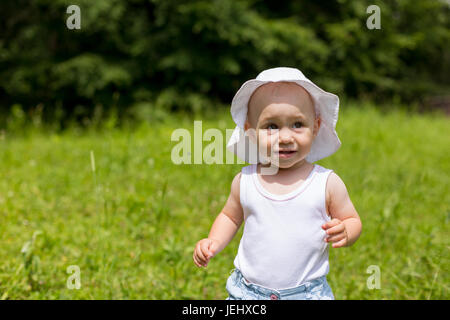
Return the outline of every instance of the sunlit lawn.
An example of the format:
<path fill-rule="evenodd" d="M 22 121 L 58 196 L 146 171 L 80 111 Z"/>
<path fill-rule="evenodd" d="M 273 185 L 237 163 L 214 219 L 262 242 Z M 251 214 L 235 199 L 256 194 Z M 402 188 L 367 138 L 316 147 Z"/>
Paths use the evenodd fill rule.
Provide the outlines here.
<path fill-rule="evenodd" d="M 208 235 L 210 226 L 225 203 L 233 177 L 243 165 L 174 165 L 171 161 L 171 150 L 176 143 L 170 140 L 174 129 L 183 127 L 193 132 L 193 119 L 169 118 L 161 121 L 153 121 L 127 129 L 91 130 L 67 130 L 62 135 L 35 129 L 26 134 L 4 131 L 0 139 L 0 298 L 12 299 L 225 299 L 227 294 L 225 286 L 242 233 L 242 227 L 229 246 L 212 260 L 207 269 L 198 269 L 191 260 L 195 242 Z M 363 222 L 363 232 L 356 244 L 350 248 L 330 249 L 330 269 L 328 280 L 337 299 L 449 299 L 449 174 L 450 170 L 449 143 L 450 121 L 442 115 L 409 115 L 401 111 L 387 113 L 354 104 L 341 110 L 337 130 L 343 145 L 336 154 L 317 163 L 334 170 L 346 184 L 353 202 Z M 203 132 L 208 128 L 219 128 L 225 134 L 225 128 L 235 128 L 227 109 L 203 120 Z M 67 268 L 72 265 L 79 266 L 81 273 L 81 289 L 67 289 Z M 373 264 L 380 268 L 381 288 L 371 290 L 367 287 L 368 269 Z M 91 161 L 91 150 L 95 161 L 95 172 Z"/>

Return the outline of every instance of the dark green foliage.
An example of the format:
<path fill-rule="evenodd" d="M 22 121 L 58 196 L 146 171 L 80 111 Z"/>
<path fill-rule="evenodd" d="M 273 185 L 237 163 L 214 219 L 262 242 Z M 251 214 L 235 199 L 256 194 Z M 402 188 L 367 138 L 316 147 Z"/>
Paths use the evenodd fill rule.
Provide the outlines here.
<path fill-rule="evenodd" d="M 0 107 L 3 114 L 8 113 L 14 104 L 20 104 L 25 111 L 41 110 L 45 118 L 60 119 L 90 117 L 97 111 L 119 110 L 119 118 L 127 108 L 144 104 L 148 108 L 180 109 L 195 112 L 214 107 L 221 103 L 230 104 L 233 95 L 242 83 L 267 67 L 291 66 L 300 68 L 307 76 L 327 90 L 350 97 L 383 100 L 395 98 L 408 102 L 449 91 L 450 37 L 448 2 L 435 0 L 408 1 L 404 0 L 364 1 L 331 0 L 311 1 L 214 0 L 202 1 L 164 0 L 81 0 L 77 1 L 51 0 L 23 1 L 1 1 L 0 38 Z M 66 7 L 76 3 L 81 9 L 81 30 L 69 30 L 66 26 Z M 368 30 L 366 7 L 376 3 L 381 9 L 381 30 Z"/>

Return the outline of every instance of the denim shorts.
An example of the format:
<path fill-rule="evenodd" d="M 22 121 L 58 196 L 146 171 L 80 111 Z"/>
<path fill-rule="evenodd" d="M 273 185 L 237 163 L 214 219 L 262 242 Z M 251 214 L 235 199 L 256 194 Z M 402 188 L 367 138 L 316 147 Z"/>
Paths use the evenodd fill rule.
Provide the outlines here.
<path fill-rule="evenodd" d="M 232 274 L 227 278 L 226 288 L 229 295 L 225 300 L 334 300 L 334 296 L 325 276 L 320 277 L 304 283 L 301 285 L 296 287 L 284 289 L 272 289 L 249 282 L 245 279 L 239 269 L 235 268 L 230 273 Z"/>

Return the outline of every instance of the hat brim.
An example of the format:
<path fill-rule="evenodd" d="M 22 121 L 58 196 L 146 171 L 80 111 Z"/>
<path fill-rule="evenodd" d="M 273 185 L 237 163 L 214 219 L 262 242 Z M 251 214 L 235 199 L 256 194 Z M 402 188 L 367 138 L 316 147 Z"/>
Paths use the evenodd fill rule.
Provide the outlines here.
<path fill-rule="evenodd" d="M 337 151 L 340 147 L 341 143 L 335 129 L 338 118 L 339 106 L 339 100 L 338 96 L 325 91 L 313 83 L 309 80 L 305 78 L 305 80 L 281 80 L 284 82 L 292 82 L 301 86 L 309 92 L 314 102 L 315 109 L 319 112 L 321 119 L 321 124 L 318 133 L 314 140 L 306 160 L 310 162 L 314 162 L 329 156 Z M 241 159 L 249 163 L 258 163 L 258 158 L 256 145 L 246 137 L 244 130 L 244 124 L 247 117 L 248 103 L 251 96 L 257 88 L 267 83 L 277 81 L 267 81 L 252 79 L 244 83 L 233 98 L 231 108 L 232 117 L 237 125 L 227 145 L 227 149 L 235 154 Z"/>

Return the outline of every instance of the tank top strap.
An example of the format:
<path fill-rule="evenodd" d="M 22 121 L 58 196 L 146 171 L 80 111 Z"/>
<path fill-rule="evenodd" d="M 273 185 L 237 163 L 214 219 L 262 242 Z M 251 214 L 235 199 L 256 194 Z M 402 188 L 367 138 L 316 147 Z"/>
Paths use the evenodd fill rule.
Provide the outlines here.
<path fill-rule="evenodd" d="M 315 176 L 311 186 L 310 192 L 312 192 L 316 198 L 321 207 L 321 211 L 325 220 L 331 220 L 330 215 L 329 217 L 327 213 L 326 198 L 326 188 L 328 179 L 330 175 L 333 171 L 332 169 L 325 168 L 319 165 L 315 164 L 316 168 L 315 172 Z"/>
<path fill-rule="evenodd" d="M 240 187 L 240 201 L 242 206 L 244 207 L 247 202 L 247 196 L 248 188 L 252 186 L 251 185 L 252 173 L 256 164 L 252 164 L 241 168 Z"/>
<path fill-rule="evenodd" d="M 328 179 L 329 175 L 334 171 L 331 169 L 325 168 L 317 164 L 315 164 L 316 168 L 316 172 L 315 183 L 321 185 L 321 187 L 320 189 L 326 190 L 326 186 Z"/>

